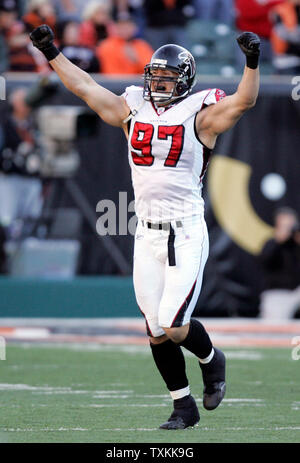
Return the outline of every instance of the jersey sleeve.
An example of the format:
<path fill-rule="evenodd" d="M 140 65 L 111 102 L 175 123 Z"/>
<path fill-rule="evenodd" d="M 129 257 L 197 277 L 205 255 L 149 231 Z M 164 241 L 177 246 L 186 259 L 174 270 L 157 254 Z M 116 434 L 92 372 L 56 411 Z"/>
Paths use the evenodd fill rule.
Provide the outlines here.
<path fill-rule="evenodd" d="M 212 104 L 215 104 L 219 101 L 226 97 L 226 94 L 223 90 L 216 88 L 212 89 L 211 89 L 204 99 L 203 104 L 204 105 L 208 106 Z"/>
<path fill-rule="evenodd" d="M 137 112 L 140 108 L 145 100 L 143 98 L 143 88 L 141 87 L 135 86 L 133 85 L 126 88 L 124 93 L 121 95 L 126 101 L 126 102 L 130 109 L 133 114 Z"/>
<path fill-rule="evenodd" d="M 185 117 L 189 117 L 201 110 L 206 106 L 210 105 L 215 104 L 222 99 L 226 97 L 225 91 L 220 89 L 214 88 L 212 89 L 206 89 L 198 92 L 190 96 L 183 100 L 183 104 L 185 112 Z"/>

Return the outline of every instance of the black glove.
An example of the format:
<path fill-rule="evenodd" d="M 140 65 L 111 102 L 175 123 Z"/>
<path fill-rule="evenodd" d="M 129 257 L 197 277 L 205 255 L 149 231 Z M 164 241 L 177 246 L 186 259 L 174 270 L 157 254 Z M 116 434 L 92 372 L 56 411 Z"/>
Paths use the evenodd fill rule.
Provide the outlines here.
<path fill-rule="evenodd" d="M 54 39 L 54 34 L 51 28 L 48 25 L 44 24 L 33 30 L 30 34 L 30 38 L 32 41 L 34 46 L 40 50 L 44 54 L 48 61 L 52 60 L 61 52 L 57 48 L 53 43 Z"/>
<path fill-rule="evenodd" d="M 254 33 L 250 32 L 244 32 L 236 38 L 238 44 L 243 52 L 246 56 L 246 66 L 252 69 L 257 69 L 260 52 L 260 40 L 259 36 Z"/>

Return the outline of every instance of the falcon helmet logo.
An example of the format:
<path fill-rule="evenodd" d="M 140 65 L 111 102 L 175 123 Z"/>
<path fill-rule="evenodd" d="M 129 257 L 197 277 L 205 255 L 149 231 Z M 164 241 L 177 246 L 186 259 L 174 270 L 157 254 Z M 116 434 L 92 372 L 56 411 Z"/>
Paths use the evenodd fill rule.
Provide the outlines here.
<path fill-rule="evenodd" d="M 215 94 L 216 98 L 216 100 L 217 102 L 221 100 L 226 97 L 226 93 L 222 90 L 221 89 L 217 89 Z"/>
<path fill-rule="evenodd" d="M 190 70 L 190 72 L 193 72 L 192 55 L 187 51 L 183 51 L 178 54 L 178 58 L 182 61 L 182 69 L 185 74 Z"/>
<path fill-rule="evenodd" d="M 184 51 L 178 54 L 178 58 L 182 60 L 185 64 L 190 64 L 191 60 L 191 58 L 188 52 L 186 51 Z"/>

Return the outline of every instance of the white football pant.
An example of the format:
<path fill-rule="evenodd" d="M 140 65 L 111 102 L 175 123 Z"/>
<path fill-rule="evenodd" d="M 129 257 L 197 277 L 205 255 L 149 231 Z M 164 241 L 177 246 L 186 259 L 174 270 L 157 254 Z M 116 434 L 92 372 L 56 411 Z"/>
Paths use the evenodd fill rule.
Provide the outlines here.
<path fill-rule="evenodd" d="M 177 226 L 175 221 L 170 222 L 176 235 L 174 244 L 176 265 L 170 267 L 168 257 L 168 245 L 169 231 L 149 228 L 144 221 L 139 220 L 135 236 L 133 279 L 137 303 L 146 320 L 148 336 L 157 337 L 165 334 L 164 328 L 177 327 L 185 325 L 189 322 L 198 299 L 202 283 L 203 273 L 209 250 L 209 245 L 207 229 L 204 217 L 199 215 L 181 219 L 182 227 Z"/>

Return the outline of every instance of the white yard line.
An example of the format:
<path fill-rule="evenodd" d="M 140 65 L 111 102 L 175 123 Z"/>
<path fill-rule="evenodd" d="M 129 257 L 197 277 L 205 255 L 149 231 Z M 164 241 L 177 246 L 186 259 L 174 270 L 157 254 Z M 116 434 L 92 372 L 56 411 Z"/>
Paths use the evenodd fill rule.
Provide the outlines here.
<path fill-rule="evenodd" d="M 126 397 L 128 397 L 135 392 L 131 390 L 77 390 L 70 387 L 61 387 L 39 386 L 35 386 L 24 384 L 20 384 L 0 383 L 0 391 L 27 391 L 39 394 L 91 394 L 103 397 L 104 398 L 123 398 L 126 392 Z"/>
<path fill-rule="evenodd" d="M 196 425 L 194 428 L 199 428 L 196 430 L 201 432 L 206 431 L 210 432 L 227 431 L 289 431 L 300 431 L 300 426 L 266 427 L 224 427 L 220 428 L 210 427 L 202 427 L 201 425 Z M 0 428 L 0 433 L 9 432 L 64 432 L 77 431 L 82 432 L 91 431 L 91 429 L 78 427 L 63 427 L 53 428 L 48 427 L 44 428 Z M 100 431 L 111 432 L 113 431 L 118 432 L 132 432 L 143 431 L 147 432 L 152 431 L 159 431 L 159 428 L 105 428 Z M 184 432 L 191 432 L 193 428 L 186 431 Z"/>
<path fill-rule="evenodd" d="M 300 426 L 278 427 L 224 427 L 220 428 L 208 427 L 202 427 L 201 425 L 197 425 L 193 428 L 198 428 L 198 432 L 205 431 L 212 431 L 216 432 L 221 431 L 221 432 L 226 431 L 256 431 L 254 430 L 263 431 L 288 431 L 295 430 L 300 431 Z M 100 431 L 109 431 L 107 432 L 114 431 L 121 432 L 127 431 L 159 431 L 159 428 L 106 428 Z M 191 432 L 192 428 L 185 430 L 185 432 Z"/>
<path fill-rule="evenodd" d="M 122 345 L 90 343 L 55 343 L 43 342 L 38 344 L 34 343 L 23 342 L 14 345 L 24 348 L 43 348 L 66 349 L 74 351 L 89 351 L 118 352 L 132 354 L 152 355 L 149 345 Z M 264 355 L 260 352 L 253 350 L 250 351 L 241 349 L 236 351 L 229 350 L 225 348 L 224 352 L 228 360 L 251 360 L 255 361 L 264 359 Z M 184 354 L 188 357 L 194 357 L 194 355 L 185 349 Z"/>
<path fill-rule="evenodd" d="M 169 404 L 164 403 L 161 403 L 157 404 L 94 404 L 82 405 L 79 407 L 84 408 L 110 408 L 129 407 L 137 407 L 141 408 L 156 407 L 168 407 L 171 405 Z"/>
<path fill-rule="evenodd" d="M 90 431 L 90 429 L 77 427 L 79 428 L 71 428 L 62 427 L 58 428 L 0 428 L 0 433 L 3 432 L 48 432 L 52 432 L 79 431 Z"/>
<path fill-rule="evenodd" d="M 135 394 L 133 390 L 81 390 L 73 389 L 70 387 L 61 387 L 39 386 L 34 386 L 26 384 L 22 384 L 0 383 L 0 391 L 26 391 L 38 394 L 87 394 L 91 395 L 96 399 L 124 399 L 131 398 L 154 399 L 171 400 L 169 394 Z M 223 403 L 260 403 L 264 402 L 264 399 L 250 398 L 227 398 L 223 399 Z M 203 398 L 196 398 L 197 401 L 201 401 Z M 293 402 L 293 406 L 297 405 L 297 402 Z M 117 406 L 121 404 L 116 404 Z"/>

